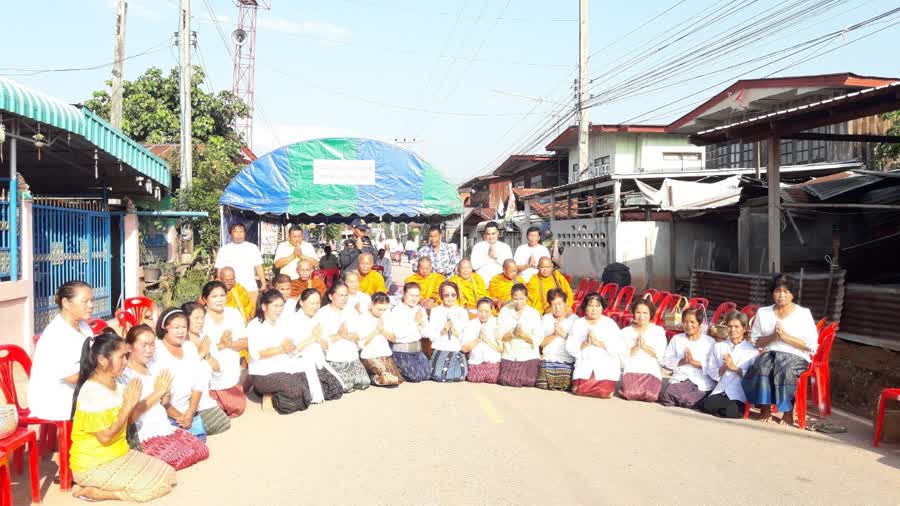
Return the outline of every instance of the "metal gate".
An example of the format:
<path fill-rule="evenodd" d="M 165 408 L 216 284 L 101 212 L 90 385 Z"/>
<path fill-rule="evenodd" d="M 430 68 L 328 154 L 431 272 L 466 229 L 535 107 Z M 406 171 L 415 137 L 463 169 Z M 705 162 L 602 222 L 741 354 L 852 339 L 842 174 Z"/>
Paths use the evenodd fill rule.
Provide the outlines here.
<path fill-rule="evenodd" d="M 54 299 L 56 291 L 65 281 L 76 280 L 85 281 L 93 287 L 94 317 L 108 317 L 112 315 L 111 224 L 110 214 L 106 212 L 67 208 L 45 205 L 34 205 L 34 293 L 35 299 L 34 318 L 35 332 L 41 332 L 58 312 Z"/>

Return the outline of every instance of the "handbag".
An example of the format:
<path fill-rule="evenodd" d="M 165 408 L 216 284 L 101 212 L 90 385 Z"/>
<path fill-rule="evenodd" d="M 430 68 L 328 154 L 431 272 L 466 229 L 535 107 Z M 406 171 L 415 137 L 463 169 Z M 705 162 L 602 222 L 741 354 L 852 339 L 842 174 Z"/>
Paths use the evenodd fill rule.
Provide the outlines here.
<path fill-rule="evenodd" d="M 0 405 L 0 439 L 2 439 L 13 433 L 18 427 L 18 413 L 17 408 L 14 404 Z"/>
<path fill-rule="evenodd" d="M 668 310 L 664 313 L 663 317 L 664 327 L 670 330 L 683 330 L 682 317 L 682 312 L 688 307 L 688 300 L 685 296 L 680 296 L 680 299 Z"/>

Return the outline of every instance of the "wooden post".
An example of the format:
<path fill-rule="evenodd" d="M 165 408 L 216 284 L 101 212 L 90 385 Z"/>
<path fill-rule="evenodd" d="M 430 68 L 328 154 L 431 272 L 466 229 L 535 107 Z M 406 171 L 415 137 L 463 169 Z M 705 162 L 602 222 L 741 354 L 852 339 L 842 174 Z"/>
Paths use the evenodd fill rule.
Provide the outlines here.
<path fill-rule="evenodd" d="M 781 226 L 780 193 L 780 144 L 778 136 L 770 136 L 768 142 L 767 184 L 768 190 L 768 267 L 770 273 L 781 272 L 781 244 L 780 240 Z"/>

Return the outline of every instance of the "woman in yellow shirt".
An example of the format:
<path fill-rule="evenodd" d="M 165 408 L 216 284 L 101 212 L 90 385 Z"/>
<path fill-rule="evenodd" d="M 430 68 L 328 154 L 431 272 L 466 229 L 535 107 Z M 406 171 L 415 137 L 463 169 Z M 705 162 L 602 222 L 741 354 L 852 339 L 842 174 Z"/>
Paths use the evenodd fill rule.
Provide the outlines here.
<path fill-rule="evenodd" d="M 176 483 L 175 469 L 155 457 L 129 449 L 126 439 L 126 427 L 141 410 L 141 382 L 134 378 L 124 387 L 116 383 L 116 377 L 123 373 L 127 363 L 127 347 L 123 339 L 110 329 L 98 336 L 86 339 L 82 349 L 79 377 L 75 391 L 73 405 L 72 445 L 70 452 L 70 465 L 77 485 L 73 489 L 73 496 L 89 500 L 118 500 L 144 502 L 166 495 Z"/>

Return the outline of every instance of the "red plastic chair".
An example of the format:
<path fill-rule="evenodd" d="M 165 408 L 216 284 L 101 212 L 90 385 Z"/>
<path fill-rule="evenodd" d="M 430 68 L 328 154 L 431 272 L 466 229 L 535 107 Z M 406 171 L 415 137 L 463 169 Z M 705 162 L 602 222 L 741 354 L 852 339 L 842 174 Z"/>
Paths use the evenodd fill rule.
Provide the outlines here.
<path fill-rule="evenodd" d="M 648 288 L 642 293 L 641 298 L 645 298 L 649 295 L 652 299 L 659 291 L 659 290 L 652 288 Z"/>
<path fill-rule="evenodd" d="M 5 505 L 12 505 L 11 484 L 11 474 L 9 466 L 9 462 L 7 454 L 3 452 L 0 452 L 0 504 Z"/>
<path fill-rule="evenodd" d="M 824 329 L 828 322 L 827 323 L 827 318 L 821 318 L 816 324 L 816 328 L 821 337 L 821 333 L 823 329 Z"/>
<path fill-rule="evenodd" d="M 651 302 L 658 308 L 663 301 L 671 294 L 665 291 L 655 291 L 651 298 Z"/>
<path fill-rule="evenodd" d="M 100 319 L 90 319 L 87 323 L 91 330 L 95 336 L 100 334 L 104 329 L 109 328 L 108 324 L 104 320 Z"/>
<path fill-rule="evenodd" d="M 879 402 L 874 427 L 873 447 L 878 447 L 879 444 L 882 437 L 884 417 L 885 413 L 886 403 L 889 400 L 896 400 L 900 401 L 900 388 L 887 388 L 882 390 L 879 398 Z"/>
<path fill-rule="evenodd" d="M 572 310 L 581 316 L 580 310 L 580 306 L 586 295 L 596 290 L 600 283 L 598 280 L 590 278 L 585 278 L 579 285 L 577 292 L 573 295 Z"/>
<path fill-rule="evenodd" d="M 569 274 L 563 274 L 563 276 L 571 286 L 572 280 L 572 276 Z"/>
<path fill-rule="evenodd" d="M 635 292 L 635 287 L 629 285 L 621 288 L 618 293 L 615 299 L 604 313 L 609 317 L 613 319 L 619 323 L 622 316 L 629 311 Z"/>
<path fill-rule="evenodd" d="M 710 303 L 708 299 L 700 297 L 695 297 L 688 300 L 688 308 L 703 307 L 704 310 L 710 307 Z"/>
<path fill-rule="evenodd" d="M 375 265 L 377 266 L 373 266 L 373 270 L 380 273 L 383 273 L 384 269 L 384 267 L 380 265 Z"/>
<path fill-rule="evenodd" d="M 29 409 L 22 407 L 18 398 L 13 373 L 13 364 L 18 363 L 30 378 L 32 361 L 22 348 L 14 345 L 0 345 L 0 389 L 9 403 L 13 403 L 17 406 L 19 421 L 19 426 L 24 428 L 30 425 L 40 425 L 40 444 L 36 449 L 35 458 L 46 451 L 50 454 L 55 439 L 60 453 L 60 486 L 63 491 L 71 490 L 72 480 L 71 471 L 69 467 L 69 456 L 71 425 L 71 421 L 50 421 L 31 416 Z"/>
<path fill-rule="evenodd" d="M 747 305 L 739 311 L 746 315 L 750 319 L 754 318 L 760 306 L 756 305 Z"/>
<path fill-rule="evenodd" d="M 38 464 L 39 452 L 37 442 L 37 436 L 35 432 L 25 427 L 20 426 L 11 434 L 0 440 L 0 452 L 10 455 L 14 455 L 14 465 L 16 473 L 22 473 L 24 453 L 27 449 L 29 460 L 29 470 L 31 485 L 32 503 L 41 503 Z M 9 475 L 8 461 L 7 459 L 6 471 Z M 11 495 L 11 485 L 7 489 Z M 9 502 L 3 502 L 4 505 L 13 503 Z M 5 496 L 6 491 L 2 492 Z M 12 482 L 10 480 L 5 483 Z"/>
<path fill-rule="evenodd" d="M 656 306 L 656 312 L 652 321 L 655 325 L 661 325 L 664 313 L 670 309 L 681 300 L 682 296 L 675 294 L 667 294 L 662 300 L 660 304 Z"/>
<path fill-rule="evenodd" d="M 153 301 L 145 297 L 128 297 L 122 304 L 122 308 L 133 316 L 135 321 L 138 322 L 135 325 L 144 321 L 144 311 L 148 310 L 152 312 L 153 310 Z"/>
<path fill-rule="evenodd" d="M 618 285 L 615 283 L 608 283 L 604 285 L 598 292 L 603 299 L 609 304 L 614 300 L 619 289 Z"/>
<path fill-rule="evenodd" d="M 138 323 L 133 314 L 123 309 L 119 309 L 115 312 L 115 316 L 123 334 L 128 331 L 131 327 L 136 326 Z"/>
<path fill-rule="evenodd" d="M 314 271 L 312 275 L 314 278 L 318 278 L 322 280 L 326 287 L 330 288 L 336 278 L 337 279 L 339 277 L 341 272 L 340 269 L 320 269 L 315 271 Z"/>

